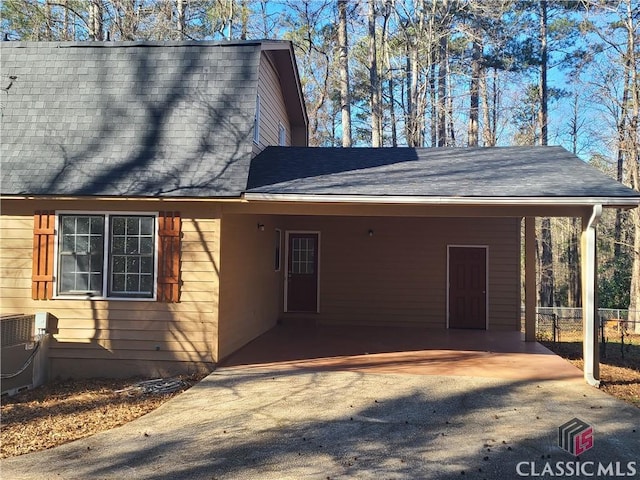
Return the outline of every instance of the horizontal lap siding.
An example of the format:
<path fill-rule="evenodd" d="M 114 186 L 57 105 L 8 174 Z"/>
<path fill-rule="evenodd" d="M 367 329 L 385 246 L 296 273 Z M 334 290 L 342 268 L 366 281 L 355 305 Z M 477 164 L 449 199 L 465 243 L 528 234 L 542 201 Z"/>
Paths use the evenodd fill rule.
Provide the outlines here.
<path fill-rule="evenodd" d="M 281 292 L 281 273 L 275 271 L 275 223 L 270 216 L 237 215 L 224 215 L 222 222 L 221 263 L 221 275 L 223 281 L 220 287 L 219 338 L 219 346 L 220 358 L 224 358 L 275 325 L 279 315 Z M 258 224 L 264 225 L 264 230 L 258 230 Z"/>
<path fill-rule="evenodd" d="M 180 210 L 182 217 L 181 295 L 179 303 L 166 303 L 150 301 L 84 300 L 58 300 L 36 301 L 31 299 L 31 283 L 33 228 L 33 211 L 44 207 L 37 202 L 4 200 L 0 244 L 0 281 L 1 309 L 3 313 L 32 313 L 36 311 L 48 311 L 58 319 L 50 352 L 54 374 L 81 376 L 100 375 L 107 371 L 112 375 L 155 374 L 159 364 L 166 371 L 193 370 L 192 364 L 203 366 L 217 361 L 217 305 L 220 233 L 220 220 L 203 206 L 172 205 L 171 210 Z M 148 203 L 144 205 L 119 202 L 82 202 L 82 211 L 158 211 L 158 203 Z M 46 209 L 80 210 L 75 204 L 68 202 L 47 202 Z M 97 360 L 116 359 L 127 368 L 107 367 Z M 76 359 L 83 359 L 79 367 Z"/>
<path fill-rule="evenodd" d="M 279 145 L 279 123 L 285 127 L 286 135 L 286 145 L 290 145 L 290 128 L 284 100 L 277 73 L 264 53 L 261 59 L 260 66 L 258 92 L 260 96 L 261 105 L 260 116 L 261 114 L 260 136 L 260 140 L 259 144 L 253 146 L 253 153 L 257 154 L 266 147 L 272 145 Z"/>
<path fill-rule="evenodd" d="M 414 218 L 357 217 L 353 218 L 329 217 L 281 217 L 282 228 L 292 230 L 317 230 L 321 232 L 320 293 L 320 313 L 316 318 L 321 322 L 372 325 L 418 325 L 444 328 L 446 324 L 446 296 L 447 244 L 489 245 L 489 324 L 491 329 L 516 329 L 519 324 L 520 282 L 520 219 Z M 369 229 L 373 230 L 373 237 L 368 235 Z"/>

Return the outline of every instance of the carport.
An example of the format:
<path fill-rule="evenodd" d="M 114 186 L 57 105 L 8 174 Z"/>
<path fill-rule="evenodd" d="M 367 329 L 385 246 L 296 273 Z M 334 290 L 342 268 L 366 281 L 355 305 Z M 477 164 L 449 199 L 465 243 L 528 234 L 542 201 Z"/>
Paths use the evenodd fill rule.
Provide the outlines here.
<path fill-rule="evenodd" d="M 253 160 L 244 204 L 226 208 L 224 212 L 256 222 L 260 231 L 274 229 L 280 236 L 276 249 L 283 262 L 279 280 L 279 320 L 311 326 L 375 326 L 395 328 L 405 327 L 444 330 L 429 338 L 447 345 L 456 335 L 451 329 L 460 327 L 506 335 L 502 340 L 516 350 L 529 348 L 521 340 L 520 305 L 525 298 L 525 342 L 535 342 L 536 273 L 535 220 L 539 217 L 579 217 L 582 222 L 581 260 L 583 297 L 585 380 L 594 386 L 599 383 L 597 333 L 596 225 L 604 208 L 634 208 L 640 201 L 640 194 L 610 179 L 560 147 L 513 147 L 474 149 L 354 148 L 350 149 L 269 147 Z M 302 295 L 292 286 L 300 278 L 306 290 Z M 442 350 L 449 352 L 461 348 L 454 342 Z M 290 341 L 309 346 L 304 339 L 293 336 Z M 524 295 L 520 287 L 521 270 L 525 275 Z M 339 338 L 328 336 L 325 341 L 340 344 Z M 523 222 L 525 255 L 521 262 Z M 454 283 L 460 279 L 463 287 L 454 292 Z M 453 278 L 457 265 L 463 273 Z M 299 301 L 291 302 L 293 292 Z M 353 330 L 349 335 L 362 336 Z"/>

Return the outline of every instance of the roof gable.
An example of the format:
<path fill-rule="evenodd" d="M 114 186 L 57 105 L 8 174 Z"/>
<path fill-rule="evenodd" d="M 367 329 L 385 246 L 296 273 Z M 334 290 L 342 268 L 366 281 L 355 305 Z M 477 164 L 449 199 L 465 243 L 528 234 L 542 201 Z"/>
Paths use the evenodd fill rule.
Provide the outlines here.
<path fill-rule="evenodd" d="M 2 194 L 158 196 L 237 196 L 245 189 L 251 157 L 253 124 L 260 57 L 263 47 L 261 42 L 220 43 L 208 42 L 145 42 L 106 43 L 100 42 L 65 43 L 7 42 L 1 45 L 4 96 L 3 103 L 2 134 Z M 269 42 L 272 48 L 291 48 L 288 42 Z"/>

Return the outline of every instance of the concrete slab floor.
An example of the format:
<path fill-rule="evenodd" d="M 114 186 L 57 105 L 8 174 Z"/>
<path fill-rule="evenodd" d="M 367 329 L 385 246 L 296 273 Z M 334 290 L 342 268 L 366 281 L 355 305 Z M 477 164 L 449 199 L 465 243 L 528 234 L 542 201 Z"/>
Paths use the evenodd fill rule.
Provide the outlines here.
<path fill-rule="evenodd" d="M 307 327 L 286 325 L 273 328 L 224 360 L 221 365 L 227 367 L 238 366 L 258 368 L 332 370 L 433 375 L 474 376 L 496 378 L 540 380 L 563 380 L 582 381 L 583 375 L 581 371 L 536 342 L 524 342 L 521 332 L 508 332 L 414 328 L 330 326 Z"/>

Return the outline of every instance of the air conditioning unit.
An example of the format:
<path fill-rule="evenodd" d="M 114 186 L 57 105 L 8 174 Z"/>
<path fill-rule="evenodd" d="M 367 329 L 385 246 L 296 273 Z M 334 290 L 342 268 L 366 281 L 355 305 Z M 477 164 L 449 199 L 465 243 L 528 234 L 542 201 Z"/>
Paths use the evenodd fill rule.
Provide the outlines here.
<path fill-rule="evenodd" d="M 39 312 L 34 315 L 7 315 L 0 318 L 0 376 L 2 396 L 7 395 L 13 395 L 27 389 L 36 387 L 46 382 L 48 369 L 48 339 L 47 328 L 49 317 L 48 312 Z"/>

